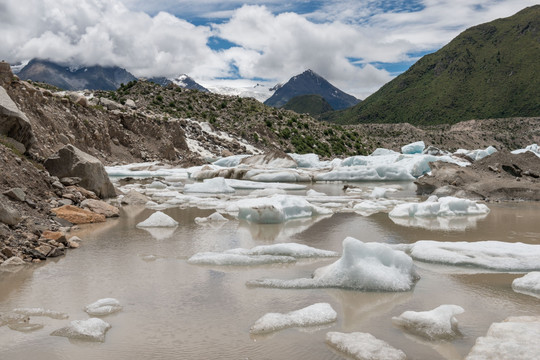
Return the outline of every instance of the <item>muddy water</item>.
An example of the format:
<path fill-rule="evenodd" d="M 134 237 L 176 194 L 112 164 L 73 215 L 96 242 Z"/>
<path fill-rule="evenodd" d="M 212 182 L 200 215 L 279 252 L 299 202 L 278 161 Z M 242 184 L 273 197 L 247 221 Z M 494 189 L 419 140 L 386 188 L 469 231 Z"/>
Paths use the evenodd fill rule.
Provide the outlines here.
<path fill-rule="evenodd" d="M 68 256 L 13 273 L 0 273 L 0 313 L 19 307 L 40 307 L 68 313 L 71 320 L 88 318 L 81 308 L 99 298 L 114 297 L 124 305 L 124 311 L 102 318 L 112 325 L 104 343 L 87 343 L 49 335 L 53 330 L 65 326 L 68 321 L 36 317 L 31 321 L 45 324 L 43 329 L 28 333 L 13 331 L 6 326 L 0 327 L 0 359 L 340 359 L 344 357 L 325 344 L 325 335 L 327 331 L 368 332 L 402 350 L 412 359 L 460 359 L 469 351 L 477 337 L 484 335 L 490 324 L 515 315 L 540 315 L 539 299 L 512 292 L 511 281 L 522 274 L 456 274 L 444 267 L 417 265 L 421 278 L 412 292 L 404 293 L 366 293 L 334 289 L 293 290 L 246 288 L 245 281 L 263 277 L 284 278 L 309 277 L 313 270 L 332 261 L 301 261 L 295 264 L 251 267 L 212 267 L 187 264 L 186 259 L 199 251 L 216 251 L 281 242 L 297 242 L 320 248 L 339 251 L 344 237 L 353 236 L 362 240 L 397 243 L 428 239 L 447 241 L 497 240 L 540 244 L 539 204 L 490 204 L 492 212 L 466 231 L 451 231 L 404 227 L 393 223 L 385 213 L 365 217 L 355 214 L 337 214 L 327 218 L 290 222 L 285 225 L 253 225 L 233 220 L 219 226 L 201 226 L 194 223 L 195 216 L 208 216 L 212 210 L 170 209 L 164 211 L 182 224 L 176 229 L 149 232 L 134 226 L 151 214 L 152 210 L 137 208 L 126 209 L 120 218 L 103 224 L 82 227 L 78 234 L 83 240 L 80 249 L 69 252 Z M 407 310 L 423 311 L 432 309 L 442 304 L 462 305 L 466 312 L 457 316 L 463 336 L 450 342 L 428 342 L 407 334 L 392 325 L 391 318 Z M 329 302 L 338 313 L 338 321 L 328 326 L 308 329 L 288 329 L 265 336 L 251 337 L 248 329 L 258 318 L 268 312 L 289 312 L 317 302 Z"/>

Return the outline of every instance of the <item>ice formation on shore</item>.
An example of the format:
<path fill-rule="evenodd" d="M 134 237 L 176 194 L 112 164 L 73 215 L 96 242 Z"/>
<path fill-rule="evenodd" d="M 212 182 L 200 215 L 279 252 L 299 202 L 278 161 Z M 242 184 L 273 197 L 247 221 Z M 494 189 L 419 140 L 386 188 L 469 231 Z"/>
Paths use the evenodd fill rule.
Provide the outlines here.
<path fill-rule="evenodd" d="M 421 240 L 411 244 L 401 244 L 393 245 L 394 248 L 402 250 L 408 253 L 413 259 L 426 262 L 457 266 L 478 268 L 496 271 L 540 271 L 540 245 L 535 245 L 519 243 L 511 243 L 496 241 L 458 242 L 446 242 L 425 240 Z"/>
<path fill-rule="evenodd" d="M 477 338 L 476 342 L 469 353 L 464 360 L 512 359 L 513 360 L 524 360 L 537 359 L 540 352 L 540 342 L 537 340 L 540 335 L 540 316 L 523 316 L 519 317 L 510 317 L 501 322 L 491 324 L 487 332 L 486 336 Z"/>
<path fill-rule="evenodd" d="M 487 214 L 490 210 L 486 205 L 476 203 L 475 201 L 448 196 L 439 198 L 433 194 L 425 202 L 419 203 L 408 203 L 397 205 L 389 214 L 390 217 L 404 218 L 409 217 L 443 217 L 456 216 L 479 215 Z"/>
<path fill-rule="evenodd" d="M 337 320 L 337 314 L 329 303 L 317 303 L 301 309 L 284 314 L 280 313 L 268 313 L 258 319 L 250 329 L 250 333 L 255 334 L 264 334 L 292 327 L 303 327 L 323 325 L 333 322 Z"/>
<path fill-rule="evenodd" d="M 207 217 L 197 217 L 193 220 L 197 223 L 200 224 L 212 222 L 226 222 L 229 220 L 226 218 L 218 212 L 215 212 L 213 213 Z"/>
<path fill-rule="evenodd" d="M 285 288 L 318 288 L 329 287 L 344 288 L 365 291 L 410 291 L 418 278 L 411 257 L 401 251 L 393 250 L 390 246 L 380 243 L 365 243 L 348 236 L 343 242 L 343 252 L 342 257 L 330 265 L 316 269 L 312 278 L 302 278 L 289 280 L 271 279 L 260 279 L 247 282 L 247 286 Z"/>
<path fill-rule="evenodd" d="M 104 298 L 99 300 L 85 307 L 85 312 L 92 316 L 103 316 L 120 311 L 122 307 L 120 303 L 117 299 L 111 298 Z"/>
<path fill-rule="evenodd" d="M 358 360 L 405 360 L 406 356 L 404 352 L 391 346 L 386 342 L 375 337 L 368 333 L 355 332 L 351 333 L 329 332 L 326 336 L 327 343 L 338 350 Z"/>
<path fill-rule="evenodd" d="M 527 274 L 522 277 L 514 279 L 512 283 L 512 289 L 517 292 L 536 297 L 540 298 L 540 271 L 535 271 Z"/>
<path fill-rule="evenodd" d="M 169 216 L 160 211 L 156 211 L 148 218 L 144 221 L 137 224 L 137 227 L 176 227 L 179 223 Z"/>
<path fill-rule="evenodd" d="M 431 340 L 449 339 L 459 335 L 458 322 L 455 315 L 465 312 L 462 307 L 455 305 L 442 305 L 432 310 L 419 312 L 411 311 L 404 311 L 401 315 L 391 318 L 394 324 L 401 327 L 414 334 L 422 336 Z"/>
<path fill-rule="evenodd" d="M 540 157 L 540 146 L 537 144 L 532 144 L 527 146 L 523 149 L 518 149 L 510 152 L 513 154 L 518 154 L 523 153 L 529 151 L 536 155 L 536 156 Z"/>
<path fill-rule="evenodd" d="M 89 341 L 104 342 L 106 331 L 112 328 L 110 324 L 98 318 L 92 318 L 85 320 L 79 320 L 71 321 L 69 326 L 56 330 L 51 333 L 52 336 L 60 336 L 72 339 L 84 340 Z"/>

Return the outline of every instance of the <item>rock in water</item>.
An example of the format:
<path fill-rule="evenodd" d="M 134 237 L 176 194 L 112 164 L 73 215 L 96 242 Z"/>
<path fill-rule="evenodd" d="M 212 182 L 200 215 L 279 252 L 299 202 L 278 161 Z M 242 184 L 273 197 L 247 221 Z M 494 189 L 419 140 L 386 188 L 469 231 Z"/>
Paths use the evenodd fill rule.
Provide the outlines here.
<path fill-rule="evenodd" d="M 61 178 L 66 177 L 79 177 L 82 179 L 79 185 L 86 189 L 94 192 L 101 198 L 115 197 L 116 195 L 114 187 L 110 181 L 103 165 L 98 159 L 80 150 L 72 145 L 66 145 L 55 154 L 50 157 L 45 161 L 44 165 L 51 175 Z"/>
<path fill-rule="evenodd" d="M 35 140 L 29 119 L 26 116 L 23 112 L 19 110 L 17 106 L 9 96 L 4 88 L 0 85 L 0 134 L 12 138 L 21 143 L 28 149 L 33 144 Z"/>

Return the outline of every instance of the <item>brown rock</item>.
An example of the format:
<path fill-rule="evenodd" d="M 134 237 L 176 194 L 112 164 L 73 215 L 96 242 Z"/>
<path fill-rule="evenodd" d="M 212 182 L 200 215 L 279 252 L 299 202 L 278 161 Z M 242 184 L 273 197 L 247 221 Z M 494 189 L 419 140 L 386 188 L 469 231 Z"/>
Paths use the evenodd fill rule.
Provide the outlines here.
<path fill-rule="evenodd" d="M 99 200 L 90 199 L 86 199 L 81 203 L 81 207 L 89 210 L 98 214 L 101 214 L 108 218 L 113 217 L 118 217 L 120 212 L 118 208 L 103 201 Z"/>
<path fill-rule="evenodd" d="M 63 242 L 62 239 L 62 237 L 65 242 L 65 234 L 61 232 L 57 231 L 51 231 L 47 230 L 42 233 L 42 237 L 49 240 L 54 240 L 58 242 Z"/>
<path fill-rule="evenodd" d="M 97 214 L 91 211 L 84 209 L 82 209 L 72 205 L 65 205 L 61 207 L 50 210 L 55 213 L 57 217 L 61 218 L 70 222 L 74 224 L 80 224 L 101 222 L 105 222 L 105 215 Z"/>
<path fill-rule="evenodd" d="M 50 253 L 53 248 L 54 247 L 47 245 L 43 244 L 33 249 L 37 251 L 41 254 L 41 255 L 45 257 Z"/>

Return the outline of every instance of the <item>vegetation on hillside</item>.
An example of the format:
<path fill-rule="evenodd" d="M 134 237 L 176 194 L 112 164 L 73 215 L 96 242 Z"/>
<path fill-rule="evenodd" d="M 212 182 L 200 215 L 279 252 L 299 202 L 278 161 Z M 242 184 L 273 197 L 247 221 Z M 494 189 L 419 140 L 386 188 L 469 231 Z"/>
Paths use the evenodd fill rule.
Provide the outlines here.
<path fill-rule="evenodd" d="M 498 118 L 521 116 L 540 116 L 540 4 L 523 10 L 513 16 L 473 27 L 465 31 L 437 52 L 424 56 L 407 71 L 388 83 L 375 93 L 353 108 L 329 114 L 323 118 L 340 123 L 392 123 L 407 122 L 413 124 L 450 124 L 469 119 Z"/>
<path fill-rule="evenodd" d="M 333 110 L 332 106 L 320 95 L 300 95 L 302 96 L 297 96 L 288 101 L 282 108 L 293 111 L 300 114 L 306 113 L 312 116 L 316 116 Z"/>
<path fill-rule="evenodd" d="M 320 122 L 306 114 L 301 114 L 291 111 L 267 106 L 254 99 L 200 92 L 196 90 L 187 90 L 173 84 L 163 87 L 147 81 L 132 81 L 121 86 L 115 91 L 99 91 L 94 95 L 107 97 L 123 104 L 129 99 L 135 100 L 138 110 L 149 112 L 154 116 L 160 116 L 162 121 L 187 118 L 208 123 L 217 130 L 226 132 L 242 138 L 262 148 L 277 147 L 287 152 L 304 153 L 315 153 L 324 157 L 357 155 L 358 154 L 367 154 L 374 149 L 374 145 L 362 134 L 355 130 L 338 125 Z"/>

